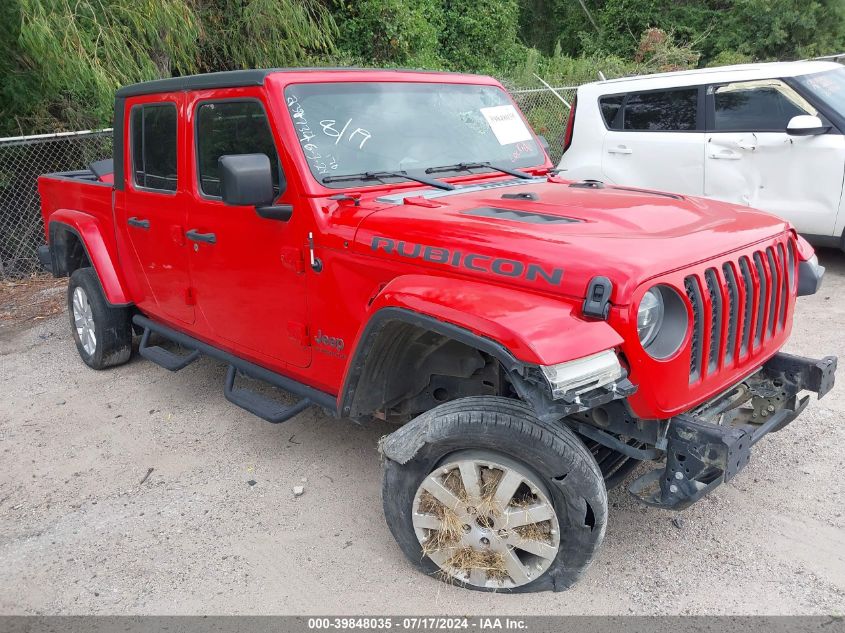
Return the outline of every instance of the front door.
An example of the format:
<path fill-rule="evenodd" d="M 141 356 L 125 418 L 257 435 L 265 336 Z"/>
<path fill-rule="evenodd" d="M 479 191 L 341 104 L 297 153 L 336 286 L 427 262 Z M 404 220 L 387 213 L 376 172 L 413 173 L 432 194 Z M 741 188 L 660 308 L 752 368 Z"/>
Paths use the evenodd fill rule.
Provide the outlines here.
<path fill-rule="evenodd" d="M 766 211 L 789 221 L 802 233 L 828 236 L 833 234 L 845 170 L 845 137 L 837 132 L 813 136 L 790 136 L 785 131 L 790 118 L 800 115 L 820 116 L 815 108 L 791 87 L 779 79 L 768 79 L 709 86 L 707 98 L 708 130 L 705 154 L 705 195 Z"/>
<path fill-rule="evenodd" d="M 692 195 L 701 195 L 704 180 L 702 151 L 704 142 L 702 97 L 698 86 L 631 93 L 602 98 L 602 111 L 614 105 L 611 100 L 622 100 L 621 106 L 615 109 L 603 142 L 602 168 L 605 178 L 616 184 L 641 187 Z"/>
<path fill-rule="evenodd" d="M 259 217 L 254 207 L 225 205 L 222 201 L 217 159 L 222 155 L 264 153 L 277 168 L 274 183 L 278 188 L 282 171 L 275 140 L 262 101 L 248 89 L 239 92 L 243 97 L 220 100 L 195 99 L 188 105 L 195 137 L 191 146 L 195 175 L 187 229 L 190 251 L 192 288 L 197 306 L 210 330 L 209 334 L 221 344 L 301 367 L 309 366 L 311 357 L 307 325 L 306 282 L 304 255 L 307 242 L 308 208 L 297 204 L 297 196 L 289 188 L 276 202 L 294 204 L 294 215 L 287 222 Z"/>
<path fill-rule="evenodd" d="M 150 97 L 151 101 L 131 104 L 129 110 L 129 165 L 123 204 L 117 206 L 116 221 L 118 230 L 128 237 L 132 250 L 132 265 L 140 274 L 140 292 L 144 295 L 138 302 L 146 311 L 174 318 L 187 323 L 194 323 L 194 308 L 187 294 L 189 286 L 188 254 L 183 235 L 188 196 L 185 176 L 179 169 L 182 159 L 180 150 L 183 146 L 184 126 L 178 124 L 182 94 Z"/>

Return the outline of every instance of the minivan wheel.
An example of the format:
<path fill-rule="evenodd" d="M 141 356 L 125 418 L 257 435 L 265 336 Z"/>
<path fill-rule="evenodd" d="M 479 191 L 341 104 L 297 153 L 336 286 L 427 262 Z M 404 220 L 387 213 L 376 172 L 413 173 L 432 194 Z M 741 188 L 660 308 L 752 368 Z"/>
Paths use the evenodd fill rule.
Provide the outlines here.
<path fill-rule="evenodd" d="M 386 456 L 383 490 L 383 505 L 388 525 L 405 555 L 420 569 L 452 584 L 483 591 L 519 592 L 567 589 L 585 572 L 602 541 L 607 517 L 607 499 L 602 475 L 591 453 L 563 423 L 545 423 L 536 418 L 530 408 L 519 400 L 491 397 L 473 397 L 452 401 L 427 412 L 387 438 L 381 446 Z M 406 461 L 391 459 L 391 445 L 410 437 L 419 440 L 422 432 L 424 444 Z"/>
<path fill-rule="evenodd" d="M 78 269 L 71 274 L 68 286 L 68 310 L 73 335 L 79 355 L 88 366 L 98 370 L 124 363 L 130 359 L 132 347 L 132 333 L 129 309 L 111 307 L 105 299 L 99 281 L 93 268 L 87 267 Z"/>

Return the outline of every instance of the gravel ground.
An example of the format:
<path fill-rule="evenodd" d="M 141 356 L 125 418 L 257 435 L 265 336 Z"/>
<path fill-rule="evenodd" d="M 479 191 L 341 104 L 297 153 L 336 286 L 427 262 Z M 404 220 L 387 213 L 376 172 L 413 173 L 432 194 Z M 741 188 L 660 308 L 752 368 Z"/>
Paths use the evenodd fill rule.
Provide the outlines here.
<path fill-rule="evenodd" d="M 603 549 L 581 583 L 567 592 L 520 595 L 481 594 L 448 586 L 413 570 L 395 545 L 382 517 L 377 440 L 391 428 L 379 423 L 361 428 L 311 410 L 280 426 L 269 425 L 227 403 L 222 394 L 223 367 L 206 359 L 174 375 L 137 357 L 118 369 L 98 373 L 83 366 L 72 343 L 66 315 L 0 328 L 0 614 L 356 613 L 361 614 L 820 614 L 845 612 L 845 491 L 841 474 L 845 468 L 845 377 L 822 402 L 814 402 L 792 426 L 758 444 L 744 473 L 680 515 L 639 506 L 621 488 L 610 493 L 610 518 Z M 819 295 L 801 299 L 789 351 L 807 355 L 845 354 L 845 256 L 825 250 L 820 255 L 829 272 Z M 302 485 L 306 493 L 296 498 L 291 489 Z"/>

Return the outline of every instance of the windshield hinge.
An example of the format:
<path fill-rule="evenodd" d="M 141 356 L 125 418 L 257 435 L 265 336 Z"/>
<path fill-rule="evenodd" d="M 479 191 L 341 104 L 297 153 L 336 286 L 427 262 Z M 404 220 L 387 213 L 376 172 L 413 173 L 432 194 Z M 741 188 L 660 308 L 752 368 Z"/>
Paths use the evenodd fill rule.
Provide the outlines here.
<path fill-rule="evenodd" d="M 586 298 L 583 305 L 583 314 L 590 317 L 607 320 L 610 308 L 610 297 L 613 287 L 613 283 L 606 277 L 599 276 L 592 278 L 588 286 Z"/>
<path fill-rule="evenodd" d="M 314 247 L 314 243 L 313 232 L 308 232 L 309 262 L 313 271 L 318 273 L 322 271 L 323 267 L 322 261 L 315 254 Z"/>

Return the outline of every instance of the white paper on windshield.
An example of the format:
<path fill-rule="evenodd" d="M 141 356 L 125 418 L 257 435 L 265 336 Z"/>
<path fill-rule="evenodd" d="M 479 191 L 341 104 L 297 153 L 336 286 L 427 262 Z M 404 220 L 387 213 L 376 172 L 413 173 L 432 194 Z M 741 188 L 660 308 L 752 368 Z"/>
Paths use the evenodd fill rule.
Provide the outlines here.
<path fill-rule="evenodd" d="M 487 121 L 501 146 L 531 139 L 531 134 L 513 105 L 503 105 L 491 107 L 481 108 L 480 111 Z"/>

